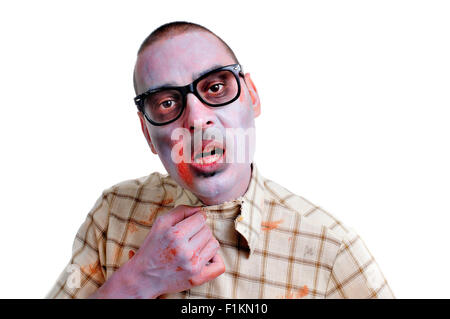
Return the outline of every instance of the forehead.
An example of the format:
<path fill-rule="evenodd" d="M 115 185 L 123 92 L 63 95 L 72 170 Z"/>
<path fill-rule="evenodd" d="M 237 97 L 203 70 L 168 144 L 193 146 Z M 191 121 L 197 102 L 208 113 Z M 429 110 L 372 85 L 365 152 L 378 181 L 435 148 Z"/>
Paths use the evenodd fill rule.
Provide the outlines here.
<path fill-rule="evenodd" d="M 151 88 L 163 85 L 185 85 L 193 81 L 198 75 L 214 66 L 222 66 L 235 63 L 235 62 L 221 41 L 213 35 L 206 32 L 200 32 L 196 31 L 176 35 L 168 38 L 164 38 L 153 43 L 139 54 L 136 64 L 136 80 L 139 93 Z"/>

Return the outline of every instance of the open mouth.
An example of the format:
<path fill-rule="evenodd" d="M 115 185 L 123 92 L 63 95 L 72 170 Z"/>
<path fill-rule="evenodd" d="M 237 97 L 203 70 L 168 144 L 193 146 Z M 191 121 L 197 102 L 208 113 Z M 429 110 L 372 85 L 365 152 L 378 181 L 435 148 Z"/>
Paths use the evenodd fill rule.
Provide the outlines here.
<path fill-rule="evenodd" d="M 203 140 L 202 142 L 201 149 L 196 150 L 193 154 L 192 159 L 192 163 L 195 167 L 205 169 L 208 167 L 208 169 L 212 169 L 213 167 L 218 166 L 216 164 L 222 163 L 224 156 L 225 152 L 225 148 L 222 143 L 216 140 Z"/>
<path fill-rule="evenodd" d="M 213 148 L 208 148 L 210 149 L 206 151 L 204 150 L 201 152 L 197 153 L 194 157 L 194 163 L 202 165 L 211 164 L 216 162 L 220 159 L 221 159 L 224 153 L 224 149 L 220 147 L 216 146 L 213 146 Z"/>

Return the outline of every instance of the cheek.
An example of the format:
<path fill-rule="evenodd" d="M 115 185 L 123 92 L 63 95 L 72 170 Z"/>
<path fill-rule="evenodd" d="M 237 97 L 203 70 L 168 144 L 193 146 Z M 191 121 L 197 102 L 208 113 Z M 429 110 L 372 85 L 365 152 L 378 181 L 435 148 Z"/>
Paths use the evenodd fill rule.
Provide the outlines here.
<path fill-rule="evenodd" d="M 180 179 L 184 181 L 187 186 L 193 186 L 193 176 L 186 162 L 182 160 L 183 156 L 183 138 L 176 140 L 172 140 L 171 137 L 173 129 L 168 126 L 167 131 L 165 128 L 161 128 L 161 130 L 151 132 L 151 137 L 154 145 L 163 164 L 169 172 L 171 174 L 174 176 L 174 174 L 178 175 Z M 172 158 L 172 153 L 175 152 L 176 162 Z"/>
<path fill-rule="evenodd" d="M 171 139 L 171 131 L 164 129 L 166 128 L 159 129 L 161 128 L 157 128 L 148 132 L 150 132 L 150 137 L 155 148 L 159 156 L 166 160 L 171 157 L 170 156 L 171 150 L 173 146 L 176 142 Z"/>
<path fill-rule="evenodd" d="M 253 127 L 253 118 L 252 109 L 247 105 L 239 103 L 231 108 L 226 113 L 222 114 L 222 118 L 225 123 L 224 127 L 238 128 L 242 128 L 247 129 L 245 128 Z"/>
<path fill-rule="evenodd" d="M 192 186 L 193 184 L 193 178 L 192 174 L 189 169 L 188 165 L 185 161 L 185 160 L 189 160 L 189 154 L 186 155 L 187 159 L 184 158 L 184 147 L 182 139 L 172 146 L 173 148 L 173 152 L 171 149 L 170 156 L 170 163 L 175 165 L 176 174 L 188 185 L 186 186 Z M 172 156 L 174 156 L 175 160 L 175 162 L 172 161 Z M 171 154 L 174 153 L 175 155 Z M 167 157 L 166 160 L 168 160 Z"/>

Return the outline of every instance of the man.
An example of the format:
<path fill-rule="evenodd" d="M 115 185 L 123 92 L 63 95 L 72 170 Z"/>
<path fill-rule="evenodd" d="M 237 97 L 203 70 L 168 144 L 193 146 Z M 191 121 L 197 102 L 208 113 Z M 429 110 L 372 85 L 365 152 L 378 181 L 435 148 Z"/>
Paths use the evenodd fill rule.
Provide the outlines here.
<path fill-rule="evenodd" d="M 142 130 L 152 152 L 159 156 L 168 173 L 164 175 L 157 173 L 120 183 L 104 191 L 78 232 L 74 242 L 72 259 L 48 295 L 52 298 L 375 298 L 393 298 L 392 292 L 373 258 L 358 235 L 328 213 L 270 180 L 263 178 L 253 162 L 254 120 L 260 113 L 260 102 L 257 91 L 249 74 L 244 72 L 232 50 L 220 38 L 204 27 L 186 22 L 176 22 L 161 26 L 144 41 L 139 50 L 134 73 L 135 99 Z"/>

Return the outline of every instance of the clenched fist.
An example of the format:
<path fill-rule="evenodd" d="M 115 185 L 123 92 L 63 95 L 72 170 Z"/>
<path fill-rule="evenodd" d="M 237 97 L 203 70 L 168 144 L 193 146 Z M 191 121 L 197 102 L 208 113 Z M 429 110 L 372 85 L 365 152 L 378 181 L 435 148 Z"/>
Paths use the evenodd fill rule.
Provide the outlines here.
<path fill-rule="evenodd" d="M 90 298 L 155 298 L 162 294 L 179 292 L 204 283 L 213 279 L 224 273 L 225 267 L 222 259 L 218 253 L 219 243 L 213 236 L 210 229 L 206 224 L 206 213 L 199 207 L 193 207 L 181 205 L 173 209 L 156 220 L 146 238 L 134 257 L 125 264 L 101 287 Z"/>

